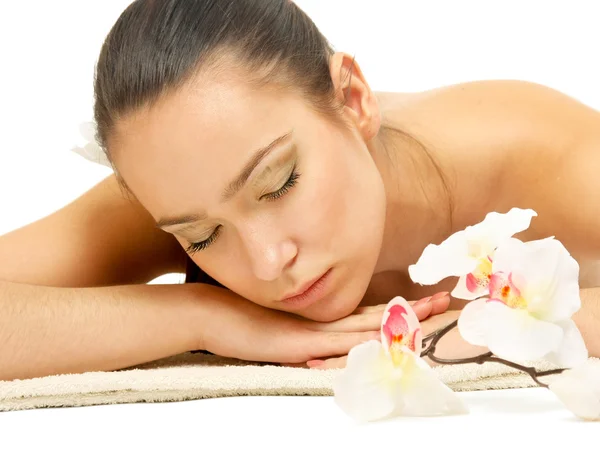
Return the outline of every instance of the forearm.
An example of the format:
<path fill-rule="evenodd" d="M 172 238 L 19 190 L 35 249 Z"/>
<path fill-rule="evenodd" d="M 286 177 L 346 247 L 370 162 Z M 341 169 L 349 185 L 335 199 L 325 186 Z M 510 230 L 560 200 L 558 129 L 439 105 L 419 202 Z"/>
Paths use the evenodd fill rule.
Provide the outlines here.
<path fill-rule="evenodd" d="M 593 357 L 600 357 L 600 288 L 588 288 L 580 290 L 581 300 L 581 309 L 573 316 L 573 320 L 578 327 L 584 340 L 590 356 Z"/>
<path fill-rule="evenodd" d="M 65 373 L 80 373 L 86 371 L 114 370 L 200 348 L 200 327 L 203 316 L 201 301 L 209 296 L 211 289 L 205 285 L 135 285 L 92 288 L 51 288 L 0 281 L 0 381 Z"/>

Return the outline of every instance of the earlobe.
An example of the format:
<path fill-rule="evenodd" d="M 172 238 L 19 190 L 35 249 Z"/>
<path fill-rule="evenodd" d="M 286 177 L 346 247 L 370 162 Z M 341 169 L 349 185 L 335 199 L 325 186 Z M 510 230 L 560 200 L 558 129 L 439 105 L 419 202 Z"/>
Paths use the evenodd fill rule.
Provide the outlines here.
<path fill-rule="evenodd" d="M 330 72 L 335 90 L 336 100 L 345 105 L 344 111 L 355 125 L 365 141 L 370 140 L 376 136 L 381 124 L 381 120 L 378 102 L 366 81 L 359 66 L 353 57 L 344 52 L 337 52 L 330 59 Z"/>

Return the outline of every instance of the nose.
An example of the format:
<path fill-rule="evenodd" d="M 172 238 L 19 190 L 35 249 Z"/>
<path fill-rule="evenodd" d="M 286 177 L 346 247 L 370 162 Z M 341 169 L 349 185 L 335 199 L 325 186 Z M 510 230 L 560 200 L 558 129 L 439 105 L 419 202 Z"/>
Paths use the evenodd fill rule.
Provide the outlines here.
<path fill-rule="evenodd" d="M 253 272 L 257 278 L 267 281 L 272 281 L 280 277 L 283 271 L 287 268 L 292 265 L 296 258 L 298 251 L 296 244 L 290 239 L 283 236 L 281 232 L 271 228 L 260 227 L 260 229 L 254 228 L 248 230 L 242 238 L 252 267 Z"/>

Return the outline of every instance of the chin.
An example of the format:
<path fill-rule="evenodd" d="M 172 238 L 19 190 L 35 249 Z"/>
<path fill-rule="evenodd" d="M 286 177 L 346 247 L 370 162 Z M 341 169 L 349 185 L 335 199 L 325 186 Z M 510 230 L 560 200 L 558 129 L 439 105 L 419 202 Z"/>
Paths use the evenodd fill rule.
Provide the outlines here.
<path fill-rule="evenodd" d="M 298 314 L 308 319 L 321 322 L 331 322 L 336 321 L 352 314 L 356 309 L 362 300 L 366 292 L 371 279 L 361 275 L 352 274 L 348 269 L 344 269 L 349 272 L 349 279 L 344 279 L 334 293 L 327 296 L 310 307 Z"/>

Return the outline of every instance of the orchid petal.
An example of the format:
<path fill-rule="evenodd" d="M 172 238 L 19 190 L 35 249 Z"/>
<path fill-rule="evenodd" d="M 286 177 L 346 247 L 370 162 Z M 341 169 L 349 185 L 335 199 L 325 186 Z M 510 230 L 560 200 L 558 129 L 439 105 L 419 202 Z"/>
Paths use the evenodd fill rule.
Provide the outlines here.
<path fill-rule="evenodd" d="M 540 359 L 550 352 L 555 351 L 559 346 L 563 337 L 563 329 L 555 324 L 539 320 L 533 317 L 525 310 L 511 308 L 500 302 L 489 300 L 485 307 L 485 340 L 490 350 L 500 357 L 517 362 Z"/>
<path fill-rule="evenodd" d="M 495 249 L 501 242 L 515 234 L 528 228 L 532 217 L 538 215 L 532 209 L 525 210 L 514 208 L 505 214 L 494 212 L 489 213 L 481 223 L 472 226 L 468 226 L 465 230 L 457 232 L 438 245 L 431 244 L 426 247 L 416 264 L 409 266 L 409 275 L 414 282 L 424 285 L 431 285 L 451 276 L 462 276 L 472 272 L 476 267 L 479 260 L 492 255 Z"/>
<path fill-rule="evenodd" d="M 393 361 L 391 356 L 384 351 L 382 344 L 378 341 L 371 341 L 355 347 L 350 351 L 346 367 L 333 383 L 335 401 L 342 410 L 358 421 L 372 421 L 393 416 L 431 416 L 464 413 L 468 411 L 461 399 L 438 379 L 431 367 L 407 347 L 403 345 L 397 350 L 397 366 Z"/>
<path fill-rule="evenodd" d="M 499 301 L 510 307 L 510 308 L 528 310 L 527 306 L 527 302 L 522 295 L 520 289 L 525 286 L 520 283 L 521 280 L 519 275 L 512 273 L 507 274 L 500 272 L 493 274 L 490 280 L 489 289 L 489 295 L 491 300 Z"/>
<path fill-rule="evenodd" d="M 354 347 L 349 353 L 346 367 L 333 383 L 334 399 L 337 405 L 350 416 L 358 421 L 371 421 L 384 418 L 394 411 L 396 407 L 396 402 L 393 397 L 392 387 L 389 375 L 392 363 L 379 341 L 370 341 Z"/>
<path fill-rule="evenodd" d="M 413 282 L 423 285 L 432 285 L 450 276 L 460 276 L 468 274 L 476 268 L 478 260 L 469 256 L 468 245 L 464 231 L 460 231 L 451 236 L 439 245 L 430 244 L 424 250 L 417 263 L 409 266 L 409 275 Z"/>
<path fill-rule="evenodd" d="M 80 124 L 79 129 L 80 133 L 84 139 L 88 142 L 83 148 L 79 147 L 74 147 L 70 150 L 91 161 L 108 167 L 112 167 L 105 153 L 96 141 L 96 126 L 94 122 L 85 122 Z"/>
<path fill-rule="evenodd" d="M 485 309 L 489 300 L 487 299 L 480 299 L 467 304 L 462 310 L 458 320 L 458 329 L 461 336 L 464 340 L 473 345 L 482 346 L 487 346 L 485 335 Z"/>
<path fill-rule="evenodd" d="M 392 343 L 396 341 L 405 346 L 413 352 L 420 354 L 422 346 L 422 333 L 419 320 L 410 304 L 403 298 L 398 296 L 392 299 L 386 306 L 381 325 L 381 340 L 385 350 L 389 354 Z"/>
<path fill-rule="evenodd" d="M 468 409 L 459 396 L 447 386 L 441 382 L 431 367 L 421 359 L 411 354 L 411 363 L 414 367 L 401 382 L 398 396 L 403 402 L 403 408 L 394 412 L 403 416 L 433 416 L 469 413 Z"/>
<path fill-rule="evenodd" d="M 582 419 L 600 421 L 600 364 L 598 360 L 589 359 L 585 362 L 572 369 L 566 371 L 557 376 L 553 380 L 549 385 L 549 389 L 560 399 L 567 408 Z"/>
<path fill-rule="evenodd" d="M 581 309 L 581 305 L 579 281 L 579 265 L 575 259 L 571 256 L 561 242 L 557 241 L 553 241 L 553 245 L 559 255 L 556 273 L 556 281 L 552 288 L 554 290 L 551 294 L 551 301 L 548 310 L 544 315 L 544 319 L 548 321 L 559 321 L 571 318 L 575 313 Z"/>
<path fill-rule="evenodd" d="M 97 127 L 95 122 L 82 122 L 79 126 L 79 131 L 82 136 L 86 141 L 91 142 L 95 142 L 96 140 Z"/>
<path fill-rule="evenodd" d="M 561 321 L 569 318 L 580 309 L 581 305 L 579 289 L 579 266 L 560 242 L 552 238 L 538 240 L 525 243 L 515 239 L 509 239 L 503 242 L 494 255 L 493 272 L 511 273 L 523 297 L 527 302 L 527 310 L 537 318 L 546 321 Z"/>
<path fill-rule="evenodd" d="M 468 274 L 460 277 L 455 288 L 451 291 L 451 296 L 458 299 L 469 300 L 474 300 L 488 294 L 488 287 L 483 285 L 477 285 L 472 292 L 473 288 L 469 289 L 470 285 L 466 285 L 468 280 L 472 274 Z"/>
<path fill-rule="evenodd" d="M 581 334 L 575 323 L 571 319 L 555 323 L 563 329 L 564 335 L 561 343 L 557 350 L 546 355 L 544 358 L 550 362 L 561 367 L 574 367 L 585 362 L 588 358 L 588 351 Z"/>
<path fill-rule="evenodd" d="M 489 244 L 493 251 L 500 243 L 516 234 L 525 230 L 530 226 L 531 219 L 538 215 L 535 211 L 528 209 L 513 208 L 505 214 L 494 212 L 488 213 L 482 222 L 474 226 L 466 228 L 467 237 L 471 240 L 480 240 L 485 239 Z"/>
<path fill-rule="evenodd" d="M 516 238 L 510 238 L 503 241 L 501 245 L 496 249 L 492 266 L 494 273 L 501 273 L 508 274 L 513 273 L 522 274 L 530 278 L 539 279 L 539 273 L 546 274 L 554 272 L 553 262 L 556 260 L 540 262 L 532 270 L 525 260 L 535 255 L 538 250 L 535 246 L 528 245 Z M 543 263 L 544 266 L 543 271 L 539 271 Z M 554 240 L 551 238 L 543 240 Z"/>

